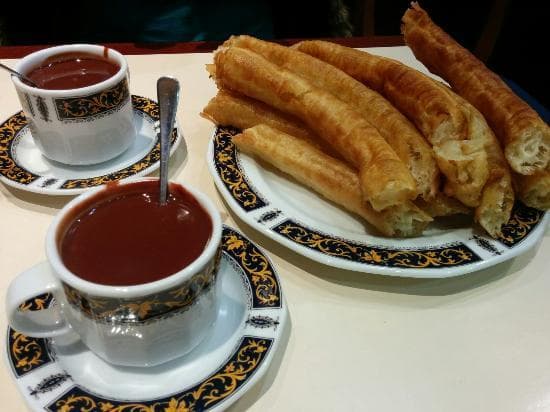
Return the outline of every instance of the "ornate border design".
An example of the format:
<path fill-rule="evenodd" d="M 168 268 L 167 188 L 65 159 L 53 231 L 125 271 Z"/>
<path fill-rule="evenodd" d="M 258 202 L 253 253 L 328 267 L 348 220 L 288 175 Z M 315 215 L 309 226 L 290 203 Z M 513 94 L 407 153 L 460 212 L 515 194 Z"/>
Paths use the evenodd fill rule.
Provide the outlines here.
<path fill-rule="evenodd" d="M 28 337 L 17 331 L 8 327 L 8 340 L 7 344 L 10 363 L 16 376 L 20 377 L 40 367 L 53 361 L 53 359 L 48 352 L 46 339 Z M 32 310 L 39 310 L 49 307 L 53 300 L 53 296 L 48 293 L 36 297 L 20 305 L 19 310 L 23 311 Z"/>
<path fill-rule="evenodd" d="M 0 174 L 12 181 L 25 185 L 27 185 L 37 180 L 40 176 L 36 175 L 18 165 L 11 154 L 12 150 L 12 146 L 17 136 L 28 124 L 23 112 L 21 111 L 12 116 L 0 125 Z"/>
<path fill-rule="evenodd" d="M 42 394 L 52 391 L 61 386 L 67 380 L 72 378 L 68 373 L 64 372 L 63 373 L 53 374 L 47 377 L 42 380 L 33 388 L 29 386 L 29 394 L 37 399 L 41 393 Z"/>
<path fill-rule="evenodd" d="M 465 245 L 460 243 L 438 248 L 414 249 L 389 249 L 362 244 L 333 236 L 314 230 L 292 220 L 288 219 L 272 228 L 274 232 L 300 245 L 327 255 L 361 263 L 366 263 L 378 266 L 405 268 L 420 268 L 425 269 L 456 266 L 474 263 L 482 259 Z"/>
<path fill-rule="evenodd" d="M 138 301 L 124 302 L 117 300 L 107 300 L 91 296 L 87 296 L 67 285 L 63 284 L 68 302 L 89 317 L 104 322 L 109 322 L 113 321 L 127 323 L 143 322 L 183 310 L 194 303 L 200 294 L 207 290 L 213 282 L 216 271 L 214 268 L 213 276 L 203 273 L 192 278 L 189 284 L 181 285 L 177 288 L 154 296 L 149 296 Z M 281 301 L 280 288 L 272 265 L 261 251 L 237 231 L 225 226 L 222 233 L 222 250 L 226 253 L 240 266 L 252 287 L 252 307 L 256 309 L 281 307 Z M 219 263 L 219 255 L 216 261 L 216 269 Z"/>
<path fill-rule="evenodd" d="M 268 205 L 268 203 L 257 194 L 242 173 L 238 164 L 236 150 L 231 138 L 240 131 L 231 127 L 217 127 L 214 138 L 214 162 L 217 172 L 226 188 L 231 194 L 232 198 L 236 200 L 242 209 L 248 212 Z"/>
<path fill-rule="evenodd" d="M 188 282 L 174 289 L 133 301 L 123 301 L 116 299 L 105 299 L 87 295 L 66 284 L 63 285 L 68 302 L 88 317 L 103 322 L 109 323 L 114 321 L 118 323 L 140 323 L 181 312 L 193 304 L 214 283 L 220 259 L 219 254 L 214 262 L 214 266 L 207 267 L 204 272 L 196 275 Z M 265 308 L 277 308 L 281 306 L 280 288 L 272 266 L 263 253 L 254 245 L 239 233 L 228 227 L 224 227 L 222 235 L 222 250 L 234 259 L 247 277 L 252 288 L 252 307 L 256 309 Z"/>
<path fill-rule="evenodd" d="M 48 106 L 46 103 L 45 99 L 41 96 L 32 96 L 35 98 L 35 102 L 41 119 L 46 122 L 51 122 Z"/>
<path fill-rule="evenodd" d="M 54 304 L 55 300 L 52 294 L 48 293 L 44 293 L 33 298 L 33 299 L 23 303 L 19 307 L 19 311 L 35 311 L 43 309 L 50 307 L 49 306 Z"/>
<path fill-rule="evenodd" d="M 502 227 L 502 234 L 499 240 L 510 248 L 515 246 L 528 236 L 530 232 L 536 228 L 545 215 L 545 212 L 540 210 L 529 207 L 520 202 L 516 202 L 512 211 L 511 218 L 507 224 Z"/>
<path fill-rule="evenodd" d="M 93 394 L 78 386 L 73 387 L 46 407 L 47 411 L 105 411 L 128 412 L 140 411 L 157 412 L 184 412 L 199 411 L 213 407 L 239 390 L 256 371 L 265 360 L 273 344 L 273 339 L 245 336 L 227 362 L 202 382 L 193 387 L 165 398 L 145 401 L 122 401 L 106 398 Z"/>
<path fill-rule="evenodd" d="M 252 306 L 254 309 L 271 308 L 277 308 L 281 307 L 281 297 L 280 288 L 278 283 L 272 266 L 263 253 L 252 243 L 239 233 L 225 226 L 222 237 L 222 242 L 224 246 L 224 250 L 228 255 L 234 259 L 243 270 L 253 288 L 252 298 L 253 302 Z"/>
<path fill-rule="evenodd" d="M 248 325 L 250 325 L 256 328 L 264 329 L 274 327 L 272 328 L 276 329 L 280 323 L 278 317 L 275 319 L 269 316 L 264 316 L 259 315 L 255 316 L 251 316 L 244 322 Z"/>
<path fill-rule="evenodd" d="M 402 249 L 365 244 L 318 231 L 287 217 L 282 223 L 270 228 L 273 232 L 299 245 L 326 256 L 336 257 L 362 265 L 394 268 L 423 269 L 448 268 L 468 265 L 484 260 L 465 243 L 459 240 L 453 243 Z M 255 201 L 263 195 L 252 189 L 252 182 L 248 182 L 247 178 L 238 161 L 238 153 L 230 138 L 240 131 L 230 126 L 216 128 L 214 136 L 214 161 L 217 173 L 232 198 L 247 212 L 265 206 L 269 206 L 269 200 L 263 200 L 257 207 Z M 501 238 L 495 239 L 512 249 L 529 236 L 544 218 L 545 211 L 534 209 L 517 202 L 514 206 L 511 219 L 503 228 Z M 267 210 L 267 211 L 254 219 L 259 224 L 266 225 L 270 221 L 281 217 L 282 212 L 277 209 Z M 478 246 L 497 256 L 503 253 L 490 245 L 490 239 L 474 235 L 470 240 L 476 242 Z"/>
<path fill-rule="evenodd" d="M 277 338 L 272 338 L 244 335 L 224 363 L 205 379 L 188 388 L 162 398 L 133 401 L 118 399 L 112 399 L 93 393 L 76 383 L 43 408 L 49 411 L 75 411 L 80 410 L 130 412 L 136 411 L 163 412 L 168 411 L 177 412 L 206 410 L 216 406 L 234 395 L 248 383 L 266 362 Z M 229 263 L 237 265 L 246 275 L 246 280 L 250 285 L 258 301 L 257 307 L 275 307 L 275 301 L 279 307 L 282 298 L 277 278 L 267 260 L 245 237 L 235 230 L 224 225 L 222 240 L 222 250 Z M 21 359 L 20 352 L 15 352 L 11 349 L 18 346 L 9 345 L 8 350 L 8 359 L 18 377 L 48 362 L 56 362 L 51 358 L 44 359 L 44 355 L 49 356 L 47 349 L 49 339 L 35 339 L 26 337 L 10 329 L 8 334 L 23 341 L 31 342 L 28 351 L 37 354 L 35 357 L 27 356 L 20 366 L 29 369 L 17 374 L 16 364 Z M 48 375 L 32 387 L 27 388 L 31 396 L 36 396 L 57 388 L 72 378 L 61 370 L 60 373 Z M 255 328 L 269 328 L 276 329 L 279 325 L 279 318 L 256 315 L 248 318 L 248 323 Z M 21 310 L 39 310 L 52 302 L 52 295 L 43 295 L 21 305 Z M 277 298 L 260 299 L 272 295 Z M 243 253 L 251 253 L 248 258 Z"/>
<path fill-rule="evenodd" d="M 35 111 L 30 97 L 29 94 L 25 93 L 19 89 L 16 89 L 17 94 L 20 102 L 22 106 L 23 112 L 32 115 L 30 116 L 35 116 Z"/>
<path fill-rule="evenodd" d="M 129 91 L 127 77 L 114 86 L 108 89 L 92 95 L 69 98 L 53 99 L 53 103 L 56 110 L 57 116 L 60 121 L 69 122 L 75 121 L 90 120 L 98 117 L 102 117 L 109 113 L 119 110 L 129 98 Z"/>
<path fill-rule="evenodd" d="M 12 155 L 12 146 L 19 134 L 28 126 L 28 122 L 23 113 L 19 112 L 7 119 L 0 127 L 0 174 L 6 178 L 21 185 L 29 185 L 41 177 L 19 166 Z M 156 143 L 151 151 L 143 157 L 131 165 L 125 168 L 112 173 L 83 179 L 71 179 L 64 182 L 59 189 L 82 189 L 101 185 L 108 182 L 120 180 L 137 174 L 150 167 L 160 160 L 160 144 L 157 138 Z M 145 97 L 132 95 L 132 100 L 133 110 L 137 110 L 154 121 L 158 121 L 159 117 L 158 104 L 154 101 Z M 174 145 L 178 137 L 177 129 L 174 129 L 170 139 L 170 146 Z"/>
<path fill-rule="evenodd" d="M 169 290 L 135 300 L 110 299 L 87 295 L 63 282 L 63 287 L 68 303 L 86 316 L 99 322 L 113 324 L 127 323 L 138 324 L 167 317 L 186 310 L 190 307 L 216 283 L 221 253 L 221 248 L 212 261 L 205 267 L 203 271 L 195 275 L 189 280 Z"/>
<path fill-rule="evenodd" d="M 145 156 L 133 164 L 125 168 L 112 173 L 94 177 L 81 179 L 73 179 L 65 181 L 60 189 L 68 189 L 87 188 L 101 185 L 113 181 L 121 180 L 134 175 L 144 170 L 160 160 L 160 143 L 157 138 L 154 148 Z M 159 121 L 159 112 L 157 103 L 147 98 L 133 95 L 132 100 L 133 108 L 145 114 L 150 117 L 155 121 Z M 177 138 L 177 130 L 173 129 L 170 141 L 170 146 L 174 144 Z"/>

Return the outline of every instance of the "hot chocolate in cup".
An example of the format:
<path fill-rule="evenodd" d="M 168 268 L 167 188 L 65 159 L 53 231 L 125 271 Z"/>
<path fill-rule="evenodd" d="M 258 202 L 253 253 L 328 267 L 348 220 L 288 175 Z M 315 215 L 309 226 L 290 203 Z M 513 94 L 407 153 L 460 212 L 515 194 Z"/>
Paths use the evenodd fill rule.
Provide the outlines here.
<path fill-rule="evenodd" d="M 133 144 L 136 135 L 129 86 L 129 75 L 127 62 L 123 56 L 115 50 L 98 45 L 75 44 L 47 48 L 26 56 L 17 63 L 15 69 L 37 83 L 39 88 L 30 86 L 15 76 L 12 79 L 36 145 L 48 159 L 70 165 L 88 165 L 107 161 L 121 154 Z"/>
<path fill-rule="evenodd" d="M 160 205 L 158 199 L 158 179 L 142 178 L 87 191 L 70 202 L 54 218 L 46 238 L 47 265 L 42 264 L 22 273 L 12 281 L 7 296 L 7 310 L 10 326 L 28 336 L 51 337 L 76 332 L 91 351 L 110 363 L 127 366 L 151 366 L 163 363 L 186 354 L 199 344 L 211 330 L 217 314 L 219 297 L 218 267 L 220 258 L 222 225 L 219 213 L 207 196 L 190 187 L 170 182 L 170 196 L 167 205 Z M 25 312 L 18 309 L 25 301 L 46 292 L 52 292 L 58 305 L 39 311 Z"/>

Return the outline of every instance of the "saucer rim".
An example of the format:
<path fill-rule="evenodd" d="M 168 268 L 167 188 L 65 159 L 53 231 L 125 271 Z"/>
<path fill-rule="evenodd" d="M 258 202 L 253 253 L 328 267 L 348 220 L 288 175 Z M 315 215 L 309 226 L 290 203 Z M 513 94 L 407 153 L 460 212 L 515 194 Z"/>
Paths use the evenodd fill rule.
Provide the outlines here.
<path fill-rule="evenodd" d="M 84 192 L 94 187 L 104 186 L 107 182 L 102 184 L 79 188 L 74 188 L 64 189 L 58 188 L 52 189 L 45 187 L 35 187 L 29 184 L 24 184 L 9 178 L 0 173 L 0 181 L 6 185 L 26 192 L 52 196 L 73 196 Z M 157 170 L 160 166 L 160 158 L 141 170 L 120 179 L 113 179 L 112 181 L 120 181 L 132 178 L 145 176 L 150 174 Z M 175 138 L 170 148 L 170 157 L 177 150 L 183 139 L 183 135 L 176 119 L 173 131 Z M 150 113 L 136 109 L 134 99 L 142 99 L 154 104 L 158 107 L 156 100 L 146 97 L 132 94 L 132 109 L 135 114 L 138 110 L 144 115 L 148 117 L 154 122 L 158 122 L 158 118 L 153 117 Z M 121 171 L 132 167 L 142 159 L 153 152 L 158 142 L 158 135 L 152 146 L 147 151 L 143 151 L 140 155 L 140 159 L 125 167 L 110 171 L 105 174 L 115 174 Z M 18 116 L 24 115 L 23 111 L 18 111 L 2 121 L 1 125 L 4 125 Z M 13 140 L 29 126 L 25 119 L 25 124 L 14 134 Z M 103 163 L 108 164 L 113 163 L 114 168 L 116 165 L 116 160 L 120 155 Z M 8 158 L 16 164 L 19 165 L 15 157 L 8 153 Z M 81 179 L 87 179 L 97 177 L 103 175 L 85 177 Z M 70 169 L 71 165 L 65 165 Z M 23 170 L 27 169 L 20 166 Z M 38 175 L 40 178 L 45 176 Z"/>
<path fill-rule="evenodd" d="M 247 338 L 259 340 L 265 339 L 269 341 L 265 356 L 259 362 L 238 387 L 213 405 L 202 410 L 218 410 L 227 408 L 238 400 L 261 380 L 268 370 L 276 353 L 285 346 L 281 346 L 281 342 L 284 338 L 289 315 L 286 300 L 281 285 L 281 280 L 272 261 L 265 251 L 240 231 L 224 224 L 224 236 L 234 234 L 238 240 L 245 240 L 251 248 L 246 253 L 251 256 L 250 251 L 258 251 L 268 264 L 276 283 L 280 299 L 277 305 L 270 307 L 255 306 L 254 299 L 249 296 L 242 297 L 246 307 L 242 320 L 234 331 L 237 331 L 236 344 L 224 351 L 224 359 L 207 371 L 207 375 L 197 381 L 182 384 L 180 389 L 170 393 L 149 396 L 150 399 L 136 400 L 126 400 L 121 397 L 114 399 L 99 394 L 88 387 L 80 386 L 77 381 L 73 381 L 52 353 L 49 347 L 51 340 L 47 338 L 38 339 L 46 345 L 46 354 L 51 357 L 49 361 L 30 370 L 18 376 L 14 368 L 14 362 L 10 350 L 10 337 L 15 331 L 8 326 L 7 331 L 7 343 L 4 357 L 17 387 L 27 406 L 32 410 L 47 410 L 57 402 L 67 398 L 71 392 L 84 388 L 86 395 L 95 396 L 97 400 L 105 399 L 116 402 L 121 406 L 129 402 L 133 404 L 141 402 L 145 405 L 164 399 L 180 397 L 190 393 L 192 389 L 209 381 L 219 371 L 230 364 L 230 360 L 237 356 Z M 26 375 L 41 369 L 48 370 L 47 374 L 43 373 L 43 378 L 39 373 L 35 379 L 37 387 L 46 381 L 48 374 L 50 379 L 56 373 L 60 375 L 65 374 L 60 385 L 64 386 L 63 390 L 56 390 L 57 394 L 53 396 L 47 396 L 40 400 L 34 401 L 29 382 L 24 379 Z M 275 311 L 275 315 L 269 311 L 269 316 L 273 318 L 277 317 L 277 324 L 272 332 L 252 331 L 247 325 L 251 315 L 264 309 Z M 236 262 L 240 269 L 244 271 L 244 277 L 239 273 L 239 269 L 235 269 L 236 281 L 242 284 L 242 288 L 252 287 L 252 277 L 253 271 L 247 270 L 242 261 L 238 262 L 231 253 L 230 245 L 226 240 L 223 251 L 226 259 Z M 64 382 L 69 379 L 69 384 Z"/>

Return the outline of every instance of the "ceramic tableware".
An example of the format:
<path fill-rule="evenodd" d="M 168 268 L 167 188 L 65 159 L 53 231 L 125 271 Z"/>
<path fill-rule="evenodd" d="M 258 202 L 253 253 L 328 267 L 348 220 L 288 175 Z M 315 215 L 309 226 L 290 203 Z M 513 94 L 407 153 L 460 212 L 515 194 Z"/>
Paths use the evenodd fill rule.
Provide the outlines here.
<path fill-rule="evenodd" d="M 90 242 L 78 244 L 74 232 L 82 229 L 82 215 L 100 215 L 101 210 L 114 210 L 123 199 L 119 190 L 149 182 L 158 187 L 158 179 L 145 178 L 117 184 L 114 188 L 97 188 L 87 191 L 71 201 L 56 215 L 47 233 L 45 244 L 50 270 L 29 270 L 18 275 L 11 283 L 6 296 L 6 308 L 10 325 L 15 329 L 29 336 L 40 337 L 53 337 L 75 332 L 89 349 L 106 361 L 117 365 L 138 366 L 156 365 L 183 355 L 193 349 L 209 332 L 217 313 L 218 295 L 217 269 L 219 261 L 222 225 L 219 213 L 208 197 L 193 188 L 180 186 L 202 211 L 200 215 L 191 213 L 191 220 L 207 219 L 209 233 L 199 247 L 198 256 L 184 267 L 163 277 L 154 277 L 157 266 L 151 265 L 147 256 L 141 265 L 150 264 L 152 280 L 133 283 L 108 284 L 109 277 L 95 281 L 84 276 L 84 268 L 77 270 L 63 250 L 85 249 Z M 119 256 L 124 244 L 105 249 L 87 265 L 97 261 L 105 263 L 99 265 L 100 270 L 111 262 L 119 262 L 121 270 L 132 263 L 123 260 L 133 252 L 124 252 L 122 262 Z M 32 297 L 51 292 L 59 305 L 36 312 L 22 311 L 20 306 Z M 137 239 L 136 248 L 145 244 L 150 255 L 156 256 L 153 249 L 159 246 L 154 242 L 139 238 L 140 222 L 136 221 L 123 228 L 132 239 Z M 173 245 L 183 250 L 194 247 L 192 237 L 189 244 Z M 72 235 L 69 245 L 64 240 Z M 108 235 L 109 227 L 101 232 Z M 90 236 L 96 236 L 94 228 Z M 144 273 L 146 280 L 150 274 Z"/>
<path fill-rule="evenodd" d="M 32 78 L 32 71 L 48 64 L 51 59 L 72 56 L 78 53 L 89 55 L 112 62 L 119 69 L 109 77 L 94 84 L 76 88 L 60 89 L 38 88 L 30 86 L 13 75 L 12 79 L 36 144 L 47 158 L 64 164 L 75 165 L 87 165 L 100 163 L 118 156 L 131 146 L 136 137 L 129 86 L 129 74 L 127 62 L 123 56 L 115 50 L 100 45 L 74 44 L 52 47 L 37 51 L 22 58 L 15 66 L 15 70 Z M 65 87 L 73 87 L 69 84 Z"/>
<path fill-rule="evenodd" d="M 513 210 L 511 220 L 503 228 L 501 237 L 493 240 L 474 224 L 471 216 L 440 219 L 429 226 L 422 236 L 402 239 L 382 237 L 360 219 L 345 211 L 281 173 L 240 152 L 233 144 L 230 137 L 239 131 L 228 126 L 216 129 L 207 154 L 207 162 L 217 188 L 231 209 L 245 222 L 260 232 L 294 251 L 315 261 L 337 268 L 384 275 L 408 277 L 437 278 L 455 276 L 487 268 L 514 257 L 538 245 L 550 218 L 548 213 L 517 203 Z"/>

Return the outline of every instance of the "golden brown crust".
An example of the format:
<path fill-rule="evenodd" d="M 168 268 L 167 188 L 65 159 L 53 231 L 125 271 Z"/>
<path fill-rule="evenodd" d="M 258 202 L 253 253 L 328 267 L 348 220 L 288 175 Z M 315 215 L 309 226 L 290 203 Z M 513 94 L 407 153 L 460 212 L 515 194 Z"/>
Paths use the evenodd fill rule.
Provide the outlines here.
<path fill-rule="evenodd" d="M 514 179 L 516 191 L 519 198 L 522 202 L 528 206 L 542 210 L 550 209 L 550 169 L 530 175 L 525 175 L 515 174 Z"/>
<path fill-rule="evenodd" d="M 445 134 L 453 134 L 452 139 L 463 140 L 467 138 L 467 118 L 457 105 L 455 101 L 433 85 L 433 80 L 417 71 L 395 60 L 386 58 L 325 41 L 304 41 L 293 46 L 299 50 L 332 64 L 383 95 L 403 113 L 412 120 L 423 134 L 430 141 L 441 137 L 436 133 L 440 127 L 446 127 Z"/>
<path fill-rule="evenodd" d="M 433 72 L 439 75 L 451 84 L 452 88 L 474 105 L 485 117 L 504 147 L 507 160 L 515 171 L 522 174 L 531 174 L 545 169 L 550 162 L 550 129 L 532 108 L 514 93 L 502 80 L 471 53 L 460 45 L 432 21 L 428 15 L 416 2 L 402 17 L 402 29 L 405 39 L 417 58 L 421 61 Z"/>
<path fill-rule="evenodd" d="M 499 145 L 498 141 L 480 113 L 472 106 L 465 102 L 461 102 L 471 109 L 470 122 L 472 127 L 477 129 L 476 134 L 486 153 L 490 174 L 482 191 L 480 204 L 475 208 L 475 219 L 491 237 L 497 238 L 501 233 L 502 226 L 509 221 L 515 198 L 512 182 L 510 169 Z M 467 213 L 467 208 L 454 199 L 440 195 L 430 202 L 424 202 L 414 201 L 418 206 L 433 217 L 454 214 L 462 214 Z"/>
<path fill-rule="evenodd" d="M 445 194 L 456 198 L 469 207 L 475 207 L 480 204 L 481 193 L 489 175 L 489 171 L 487 167 L 487 156 L 485 152 L 483 143 L 476 140 L 466 140 L 462 141 L 450 141 L 434 146 L 434 152 L 441 171 L 446 177 L 445 186 Z"/>
<path fill-rule="evenodd" d="M 426 201 L 422 199 L 418 199 L 414 201 L 417 206 L 432 217 L 438 217 L 455 215 L 460 214 L 470 214 L 472 210 L 464 205 L 458 200 L 448 196 L 441 192 L 437 192 L 433 199 Z"/>
<path fill-rule="evenodd" d="M 509 166 L 500 147 L 499 142 L 481 114 L 471 105 L 472 115 L 472 121 L 477 123 L 481 134 L 485 141 L 485 147 L 490 174 L 486 184 L 483 189 L 481 201 L 475 212 L 475 219 L 492 237 L 497 238 L 501 233 L 501 227 L 509 221 L 511 213 L 515 200 L 515 194 L 513 189 L 511 173 Z"/>
<path fill-rule="evenodd" d="M 259 124 L 265 124 L 289 134 L 307 140 L 315 146 L 321 149 L 331 156 L 341 159 L 341 156 L 329 145 L 315 134 L 302 122 L 294 117 L 280 111 L 257 100 L 223 89 L 218 91 L 217 95 L 211 99 L 200 115 L 220 126 L 233 126 L 243 130 Z"/>
<path fill-rule="evenodd" d="M 335 67 L 311 56 L 297 50 L 243 35 L 244 36 L 233 36 L 224 44 L 248 49 L 261 55 L 272 62 L 288 70 L 305 78 L 316 86 L 330 92 L 341 100 L 353 106 L 376 128 L 393 149 L 401 160 L 406 164 L 416 183 L 419 194 L 428 199 L 436 194 L 439 183 L 439 172 L 431 146 L 426 141 L 413 124 L 394 107 L 382 96 Z"/>
<path fill-rule="evenodd" d="M 293 177 L 299 182 L 312 189 L 331 201 L 362 217 L 386 236 L 414 236 L 420 234 L 425 227 L 432 219 L 410 202 L 378 212 L 361 202 L 359 178 L 356 172 L 344 163 L 329 156 L 306 141 L 289 135 L 265 125 L 259 125 L 244 131 L 245 132 L 233 137 L 233 141 L 241 151 L 258 157 L 274 166 L 283 172 Z"/>
<path fill-rule="evenodd" d="M 474 207 L 479 204 L 481 193 L 489 174 L 486 163 L 487 156 L 477 135 L 471 124 L 469 110 L 459 103 L 452 92 L 442 85 L 425 75 L 397 61 L 323 41 L 305 41 L 294 46 L 300 50 L 336 66 L 353 77 L 382 94 L 414 123 L 433 146 L 438 166 L 447 178 L 446 193 L 455 197 L 468 206 Z"/>
<path fill-rule="evenodd" d="M 362 194 L 365 200 L 370 202 L 373 208 L 380 210 L 403 202 L 414 197 L 416 193 L 416 187 L 413 179 L 407 168 L 377 131 L 360 115 L 352 108 L 329 93 L 313 86 L 305 80 L 271 63 L 256 53 L 237 47 L 223 47 L 215 53 L 216 81 L 219 86 L 230 89 L 262 101 L 297 117 L 335 148 L 342 156 L 359 170 Z"/>
<path fill-rule="evenodd" d="M 217 125 L 233 126 L 243 130 L 262 123 L 297 137 L 314 142 L 320 139 L 306 127 L 301 121 L 259 101 L 225 90 L 219 90 L 216 96 L 209 101 L 206 107 L 202 111 L 201 115 L 210 120 Z"/>

